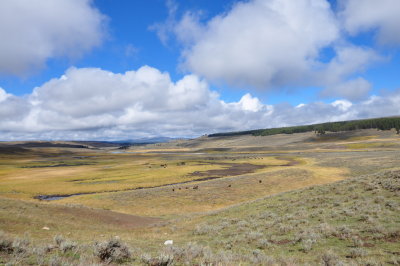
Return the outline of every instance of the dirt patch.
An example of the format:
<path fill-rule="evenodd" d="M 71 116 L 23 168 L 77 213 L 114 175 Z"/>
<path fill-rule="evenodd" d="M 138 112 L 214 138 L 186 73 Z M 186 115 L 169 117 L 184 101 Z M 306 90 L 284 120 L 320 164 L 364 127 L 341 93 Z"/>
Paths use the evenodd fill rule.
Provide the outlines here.
<path fill-rule="evenodd" d="M 226 167 L 223 169 L 219 169 L 203 171 L 196 171 L 190 174 L 190 176 L 196 176 L 200 177 L 211 176 L 213 177 L 209 179 L 215 179 L 217 177 L 236 176 L 255 172 L 257 170 L 262 169 L 268 167 L 272 167 L 293 166 L 299 164 L 299 163 L 296 159 L 292 158 L 281 157 L 277 157 L 276 159 L 286 161 L 286 164 L 278 165 L 258 165 L 247 163 L 214 163 L 217 165 L 221 165 Z"/>
<path fill-rule="evenodd" d="M 98 221 L 102 223 L 115 226 L 127 228 L 133 228 L 147 226 L 163 221 L 161 219 L 150 217 L 146 217 L 131 215 L 105 210 L 84 208 L 66 207 L 57 208 L 57 212 L 70 215 L 82 220 L 93 220 Z"/>
<path fill-rule="evenodd" d="M 223 169 L 208 170 L 206 171 L 196 171 L 190 174 L 190 176 L 194 176 L 203 177 L 207 176 L 218 177 L 234 176 L 241 175 L 254 172 L 254 171 L 268 167 L 265 165 L 257 165 L 246 163 L 241 164 L 229 163 L 218 163 L 218 165 L 222 165 L 227 167 Z"/>

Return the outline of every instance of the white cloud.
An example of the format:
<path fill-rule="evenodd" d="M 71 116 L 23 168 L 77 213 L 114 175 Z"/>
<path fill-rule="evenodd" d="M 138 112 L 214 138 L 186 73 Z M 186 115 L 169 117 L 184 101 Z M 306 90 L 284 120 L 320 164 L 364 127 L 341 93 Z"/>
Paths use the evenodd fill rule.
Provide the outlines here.
<path fill-rule="evenodd" d="M 256 97 L 246 93 L 238 102 L 226 102 L 215 92 L 210 89 L 205 81 L 194 75 L 188 75 L 175 82 L 171 80 L 169 74 L 147 66 L 120 74 L 96 68 L 72 68 L 59 78 L 53 79 L 38 87 L 29 95 L 21 97 L 13 96 L 0 89 L 1 100 L 0 109 L 0 140 L 27 139 L 128 139 L 152 136 L 164 136 L 185 137 L 197 136 L 208 133 L 294 125 L 372 117 L 399 115 L 400 90 L 384 96 L 373 96 L 364 101 L 354 102 L 340 100 L 330 103 L 316 102 L 294 106 L 287 104 L 265 105 Z"/>
<path fill-rule="evenodd" d="M 353 104 L 350 102 L 346 100 L 337 100 L 330 104 L 333 106 L 339 108 L 339 110 L 344 111 L 350 110 L 349 109 Z"/>
<path fill-rule="evenodd" d="M 1 102 L 7 99 L 10 95 L 6 93 L 6 91 L 0 87 L 0 102 Z"/>
<path fill-rule="evenodd" d="M 105 18 L 99 11 L 92 6 L 92 0 L 59 0 L 55 1 L 47 0 L 2 0 L 0 3 L 0 34 L 1 38 L 0 45 L 0 73 L 22 76 L 39 69 L 43 67 L 49 58 L 66 56 L 73 58 L 79 57 L 83 53 L 100 44 L 104 36 L 104 24 Z"/>
<path fill-rule="evenodd" d="M 335 47 L 336 56 L 329 63 L 322 64 L 321 71 L 317 71 L 312 73 L 314 85 L 318 85 L 325 89 L 320 92 L 320 96 L 325 97 L 339 97 L 351 100 L 358 100 L 366 98 L 371 90 L 372 86 L 368 81 L 361 77 L 351 77 L 357 74 L 360 74 L 368 68 L 370 64 L 385 60 L 382 56 L 378 55 L 374 50 L 364 47 L 360 47 L 348 44 L 343 44 Z"/>
<path fill-rule="evenodd" d="M 169 26 L 170 30 L 172 30 L 180 42 L 186 45 L 190 45 L 192 44 L 201 38 L 205 31 L 204 26 L 200 22 L 201 12 L 195 12 L 187 12 L 183 15 L 182 19 L 178 22 L 174 21 L 173 25 Z"/>
<path fill-rule="evenodd" d="M 6 96 L 1 100 L 0 105 L 0 130 L 13 130 L 22 126 L 21 120 L 28 116 L 31 110 L 31 106 L 29 102 L 27 102 L 25 98 L 21 97 L 17 97 L 10 94 L 5 94 Z M 1 94 L 1 88 L 0 91 Z"/>
<path fill-rule="evenodd" d="M 344 82 L 340 84 L 337 84 L 331 87 L 329 87 L 320 93 L 324 96 L 339 97 L 343 97 L 347 99 L 354 100 L 359 100 L 365 98 L 368 94 L 372 88 L 372 85 L 366 80 L 364 78 L 358 77 L 358 78 Z"/>
<path fill-rule="evenodd" d="M 176 37 L 178 41 L 186 45 L 189 45 L 200 38 L 204 31 L 204 27 L 200 22 L 200 18 L 203 12 L 199 11 L 189 11 L 184 13 L 180 21 L 177 21 L 176 17 L 177 15 L 178 5 L 175 1 L 171 0 L 167 0 L 166 5 L 168 12 L 168 17 L 164 22 L 160 23 L 155 23 L 149 26 L 149 30 L 155 31 L 158 37 L 164 45 L 167 45 L 172 33 Z"/>
<path fill-rule="evenodd" d="M 320 80 L 326 85 L 330 86 L 334 84 L 341 83 L 351 74 L 358 73 L 364 71 L 371 63 L 383 60 L 383 58 L 377 54 L 374 50 L 368 48 L 362 47 L 347 44 L 335 47 L 336 56 L 328 63 L 324 66 L 325 70 L 315 74 L 314 80 L 318 80 L 318 76 L 320 76 Z"/>
<path fill-rule="evenodd" d="M 289 88 L 313 86 L 325 89 L 320 95 L 325 97 L 336 96 L 352 100 L 366 98 L 369 92 L 366 82 L 362 83 L 357 75 L 363 72 L 372 64 L 383 59 L 377 52 L 370 48 L 353 45 L 345 39 L 341 22 L 344 16 L 335 14 L 327 0 L 251 0 L 236 3 L 230 10 L 203 23 L 201 19 L 202 11 L 189 11 L 184 13 L 180 19 L 176 18 L 177 10 L 177 5 L 170 1 L 168 7 L 169 15 L 165 23 L 155 24 L 154 29 L 164 43 L 172 34 L 183 47 L 180 68 L 197 74 L 216 84 L 225 83 L 235 87 L 257 88 L 268 90 L 280 90 Z M 326 48 L 332 49 L 334 55 L 327 60 L 321 60 Z M 343 89 L 343 85 L 352 86 L 352 93 Z"/>
<path fill-rule="evenodd" d="M 213 18 L 205 25 L 196 26 L 196 18 L 190 19 L 190 13 L 186 14 L 173 30 L 180 40 L 193 40 L 192 44 L 187 46 L 183 54 L 184 66 L 194 72 L 214 81 L 225 81 L 234 86 L 250 85 L 261 88 L 292 84 L 308 77 L 308 72 L 313 69 L 321 49 L 331 44 L 339 38 L 339 30 L 333 13 L 325 0 L 301 0 L 297 1 L 283 0 L 255 0 L 247 2 L 239 2 L 227 13 Z"/>
<path fill-rule="evenodd" d="M 241 108 L 243 110 L 255 112 L 259 111 L 263 108 L 263 104 L 260 102 L 258 98 L 250 96 L 252 95 L 248 93 L 242 97 L 238 103 L 238 104 Z"/>
<path fill-rule="evenodd" d="M 377 33 L 378 41 L 383 44 L 400 44 L 400 1 L 396 0 L 341 0 L 340 3 L 341 9 L 340 16 L 345 28 L 350 34 L 355 35 L 359 33 L 378 29 Z"/>
<path fill-rule="evenodd" d="M 162 23 L 156 23 L 150 26 L 149 29 L 155 31 L 158 37 L 164 45 L 166 45 L 169 39 L 169 34 L 171 30 L 171 29 L 175 27 L 175 20 L 176 12 L 178 8 L 178 6 L 175 1 L 171 0 L 167 0 L 166 3 L 167 8 L 168 12 L 168 17 L 166 21 Z"/>

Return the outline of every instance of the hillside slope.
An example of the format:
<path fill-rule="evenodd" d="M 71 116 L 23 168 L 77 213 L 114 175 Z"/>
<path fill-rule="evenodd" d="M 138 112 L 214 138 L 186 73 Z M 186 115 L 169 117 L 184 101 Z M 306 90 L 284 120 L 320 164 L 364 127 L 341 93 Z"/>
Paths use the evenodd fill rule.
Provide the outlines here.
<path fill-rule="evenodd" d="M 353 178 L 335 183 L 308 188 L 280 194 L 187 220 L 178 220 L 171 225 L 156 227 L 152 232 L 142 235 L 148 240 L 130 239 L 131 251 L 128 255 L 122 252 L 127 247 L 117 239 L 113 239 L 108 242 L 110 252 L 117 252 L 120 257 L 108 257 L 111 261 L 142 265 L 163 265 L 210 264 L 231 265 L 235 264 L 250 265 L 296 265 L 300 264 L 323 265 L 376 265 L 391 264 L 398 265 L 400 261 L 400 196 L 400 170 L 393 170 Z M 71 265 L 88 265 L 101 262 L 98 252 L 98 245 L 77 244 L 59 237 L 60 243 L 51 244 L 51 248 L 39 248 L 20 238 L 13 239 L 0 233 L 0 250 L 3 261 L 18 262 L 23 264 L 56 262 Z M 173 239 L 175 244 L 160 250 L 158 243 L 162 243 L 167 237 L 156 232 L 165 231 L 169 240 Z M 66 251 L 61 242 L 69 243 L 70 247 Z"/>

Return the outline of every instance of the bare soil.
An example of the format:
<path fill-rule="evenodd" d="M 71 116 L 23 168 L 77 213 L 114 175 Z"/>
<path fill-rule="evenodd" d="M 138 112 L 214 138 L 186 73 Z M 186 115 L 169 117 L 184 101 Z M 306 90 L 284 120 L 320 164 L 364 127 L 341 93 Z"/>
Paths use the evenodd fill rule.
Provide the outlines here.
<path fill-rule="evenodd" d="M 95 220 L 104 224 L 116 226 L 126 228 L 133 228 L 147 226 L 163 221 L 161 219 L 149 217 L 145 217 L 125 214 L 106 210 L 96 209 L 83 208 L 67 207 L 61 207 L 57 208 L 57 212 L 61 214 L 71 215 L 77 218 L 85 220 Z"/>

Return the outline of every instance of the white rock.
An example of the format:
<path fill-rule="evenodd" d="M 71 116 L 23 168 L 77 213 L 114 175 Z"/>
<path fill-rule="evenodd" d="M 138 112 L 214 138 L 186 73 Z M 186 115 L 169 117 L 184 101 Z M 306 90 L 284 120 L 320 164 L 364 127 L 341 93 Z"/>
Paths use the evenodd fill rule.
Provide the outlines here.
<path fill-rule="evenodd" d="M 166 240 L 164 243 L 164 245 L 172 245 L 173 244 L 173 240 Z"/>
<path fill-rule="evenodd" d="M 41 228 L 44 230 L 50 230 L 50 228 L 45 226 L 46 227 Z"/>

